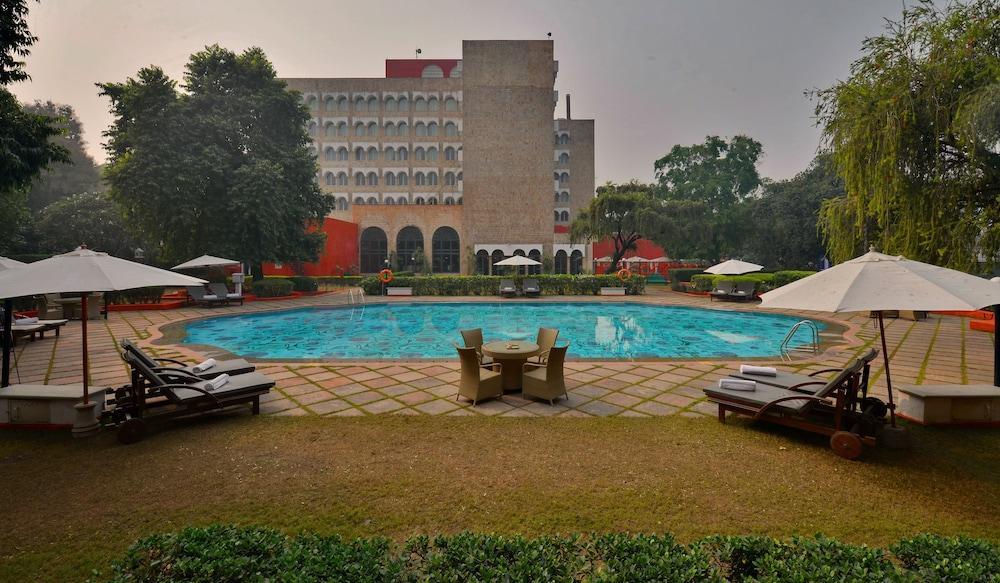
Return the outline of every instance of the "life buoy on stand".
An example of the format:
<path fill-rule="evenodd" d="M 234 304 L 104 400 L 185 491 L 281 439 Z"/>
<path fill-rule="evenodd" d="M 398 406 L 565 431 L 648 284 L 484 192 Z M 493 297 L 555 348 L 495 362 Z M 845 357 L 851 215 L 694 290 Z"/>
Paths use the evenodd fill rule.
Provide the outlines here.
<path fill-rule="evenodd" d="M 384 269 L 378 273 L 378 278 L 381 283 L 386 284 L 391 282 L 394 278 L 393 272 L 389 269 Z"/>
<path fill-rule="evenodd" d="M 622 268 L 617 272 L 617 276 L 620 281 L 625 281 L 632 276 L 631 271 L 627 268 Z"/>

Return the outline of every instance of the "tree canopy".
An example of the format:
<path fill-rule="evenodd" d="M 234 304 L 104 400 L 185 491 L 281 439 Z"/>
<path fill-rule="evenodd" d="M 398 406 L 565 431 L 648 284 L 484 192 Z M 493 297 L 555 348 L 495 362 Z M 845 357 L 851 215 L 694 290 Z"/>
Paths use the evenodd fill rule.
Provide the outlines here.
<path fill-rule="evenodd" d="M 181 89 L 158 67 L 146 67 L 124 82 L 100 84 L 101 93 L 110 99 L 114 122 L 106 132 L 109 160 L 104 173 L 111 197 L 123 210 L 127 223 L 148 240 L 163 242 L 159 251 L 166 259 L 180 260 L 206 253 L 236 257 L 257 266 L 264 261 L 315 260 L 322 245 L 323 233 L 309 231 L 306 226 L 319 224 L 332 207 L 332 200 L 322 193 L 315 179 L 318 169 L 305 127 L 309 114 L 297 93 L 287 89 L 259 47 L 238 54 L 215 45 L 191 56 Z"/>
<path fill-rule="evenodd" d="M 846 194 L 824 202 L 819 221 L 832 259 L 839 262 L 860 254 L 871 243 L 882 251 L 960 269 L 974 270 L 979 254 L 993 265 L 1000 251 L 1000 7 L 995 1 L 977 0 L 966 3 L 950 3 L 940 9 L 927 1 L 905 10 L 900 21 L 888 21 L 884 34 L 866 40 L 848 79 L 815 93 L 818 116 L 837 171 L 844 179 Z"/>
<path fill-rule="evenodd" d="M 40 240 L 38 246 L 47 253 L 64 253 L 72 250 L 81 244 L 85 244 L 90 248 L 120 257 L 131 258 L 137 244 L 126 230 L 119 210 L 105 193 L 92 193 L 76 194 L 59 200 L 44 208 L 40 214 L 36 224 Z"/>
<path fill-rule="evenodd" d="M 50 139 L 65 149 L 69 157 L 66 163 L 57 163 L 50 166 L 32 183 L 27 198 L 27 205 L 32 212 L 37 212 L 47 205 L 75 194 L 94 192 L 102 189 L 99 169 L 94 161 L 86 151 L 82 133 L 82 126 L 73 108 L 69 105 L 38 101 L 24 107 L 26 111 L 53 119 L 56 126 L 60 128 L 60 134 Z"/>

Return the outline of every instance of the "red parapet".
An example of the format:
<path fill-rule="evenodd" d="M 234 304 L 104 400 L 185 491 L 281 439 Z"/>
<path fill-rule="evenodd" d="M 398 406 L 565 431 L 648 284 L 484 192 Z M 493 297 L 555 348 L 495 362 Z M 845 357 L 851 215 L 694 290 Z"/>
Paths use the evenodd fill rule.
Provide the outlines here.
<path fill-rule="evenodd" d="M 451 77 L 452 70 L 461 61 L 458 59 L 386 59 L 385 64 L 386 78 L 419 78 L 423 76 L 423 72 L 426 66 L 435 65 L 442 70 L 444 77 Z"/>

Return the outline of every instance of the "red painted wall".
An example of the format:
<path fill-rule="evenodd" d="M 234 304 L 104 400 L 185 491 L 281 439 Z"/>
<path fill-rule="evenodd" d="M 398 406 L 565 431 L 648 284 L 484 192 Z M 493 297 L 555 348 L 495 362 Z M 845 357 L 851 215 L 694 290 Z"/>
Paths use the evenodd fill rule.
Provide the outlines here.
<path fill-rule="evenodd" d="M 327 236 L 324 248 L 317 262 L 302 264 L 302 275 L 313 276 L 341 275 L 352 268 L 356 271 L 359 259 L 358 248 L 358 224 L 331 218 L 326 218 L 323 225 L 323 231 Z M 287 263 L 282 264 L 281 268 L 276 268 L 274 264 L 265 263 L 263 267 L 266 275 L 296 275 L 292 265 Z"/>
<path fill-rule="evenodd" d="M 451 71 L 459 61 L 458 59 L 386 59 L 385 64 L 386 78 L 420 78 L 424 67 L 428 65 L 438 65 L 443 71 L 445 77 L 450 77 Z"/>

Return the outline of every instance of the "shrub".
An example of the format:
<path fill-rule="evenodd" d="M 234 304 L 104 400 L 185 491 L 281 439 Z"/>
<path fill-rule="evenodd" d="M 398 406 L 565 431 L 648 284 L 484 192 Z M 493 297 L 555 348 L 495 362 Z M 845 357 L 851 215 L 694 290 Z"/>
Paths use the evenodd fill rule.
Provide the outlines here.
<path fill-rule="evenodd" d="M 764 556 L 783 551 L 783 543 L 771 538 L 762 536 L 727 536 L 717 535 L 704 538 L 693 545 L 702 549 L 709 557 L 715 568 L 725 580 L 735 583 L 754 580 L 759 574 L 758 563 Z"/>
<path fill-rule="evenodd" d="M 762 293 L 773 288 L 773 284 L 774 274 L 768 273 L 752 273 L 738 276 L 728 275 L 698 274 L 692 277 L 691 281 L 697 291 L 710 291 L 716 288 L 719 283 L 723 281 L 738 282 L 749 281 L 755 283 L 755 293 Z"/>
<path fill-rule="evenodd" d="M 162 286 L 138 288 L 120 291 L 108 292 L 107 299 L 109 304 L 152 304 L 159 303 L 165 290 Z"/>
<path fill-rule="evenodd" d="M 576 537 L 567 538 L 548 536 L 530 539 L 519 536 L 510 536 L 467 533 L 461 533 L 456 535 L 435 537 L 432 542 L 425 536 L 412 538 L 406 545 L 407 554 L 411 557 L 410 566 L 414 580 L 423 581 L 560 581 L 573 582 L 583 563 Z"/>
<path fill-rule="evenodd" d="M 703 273 L 705 269 L 699 268 L 675 268 L 668 270 L 668 276 L 671 282 L 686 282 L 691 281 L 692 276 Z"/>
<path fill-rule="evenodd" d="M 779 271 L 774 273 L 773 288 L 777 288 L 788 284 L 789 283 L 816 273 L 815 271 L 806 271 L 789 270 L 785 271 Z"/>
<path fill-rule="evenodd" d="M 501 279 L 524 280 L 518 277 L 441 275 L 427 276 L 403 276 L 396 274 L 389 287 L 412 287 L 414 295 L 460 296 L 464 295 L 481 296 L 496 296 Z M 614 275 L 543 275 L 528 276 L 538 281 L 544 295 L 596 295 L 602 287 L 625 287 L 628 294 L 639 295 L 645 292 L 645 277 L 635 274 L 623 282 Z M 363 278 L 360 285 L 368 295 L 378 295 L 381 291 L 381 284 L 375 276 Z"/>
<path fill-rule="evenodd" d="M 352 275 L 345 275 L 343 276 L 323 276 L 317 277 L 318 284 L 325 289 L 331 287 L 352 287 L 359 286 L 363 278 L 362 276 Z"/>
<path fill-rule="evenodd" d="M 272 297 L 278 297 L 290 295 L 293 290 L 294 285 L 291 281 L 285 278 L 265 278 L 265 279 L 253 281 L 251 287 L 253 294 L 259 297 L 265 298 Z"/>
<path fill-rule="evenodd" d="M 716 570 L 712 568 L 706 554 L 696 547 L 688 549 L 677 543 L 671 535 L 634 535 L 622 533 L 603 534 L 595 539 L 590 546 L 591 555 L 590 562 L 603 565 L 590 580 L 597 582 L 668 581 L 680 583 L 685 582 L 695 583 L 723 581 Z"/>
<path fill-rule="evenodd" d="M 906 569 L 916 573 L 922 581 L 933 582 L 967 581 L 1000 582 L 1000 548 L 986 541 L 962 537 L 948 538 L 930 534 L 921 534 L 914 537 L 901 540 L 890 548 Z"/>
<path fill-rule="evenodd" d="M 779 552 L 765 553 L 755 564 L 758 573 L 754 581 L 770 582 L 855 581 L 905 581 L 904 577 L 888 559 L 883 551 L 865 546 L 854 546 L 820 535 L 813 538 L 794 537 L 789 544 L 776 548 Z"/>
<path fill-rule="evenodd" d="M 318 290 L 318 282 L 316 278 L 307 276 L 292 276 L 288 278 L 292 283 L 294 291 L 307 292 L 314 292 Z"/>

